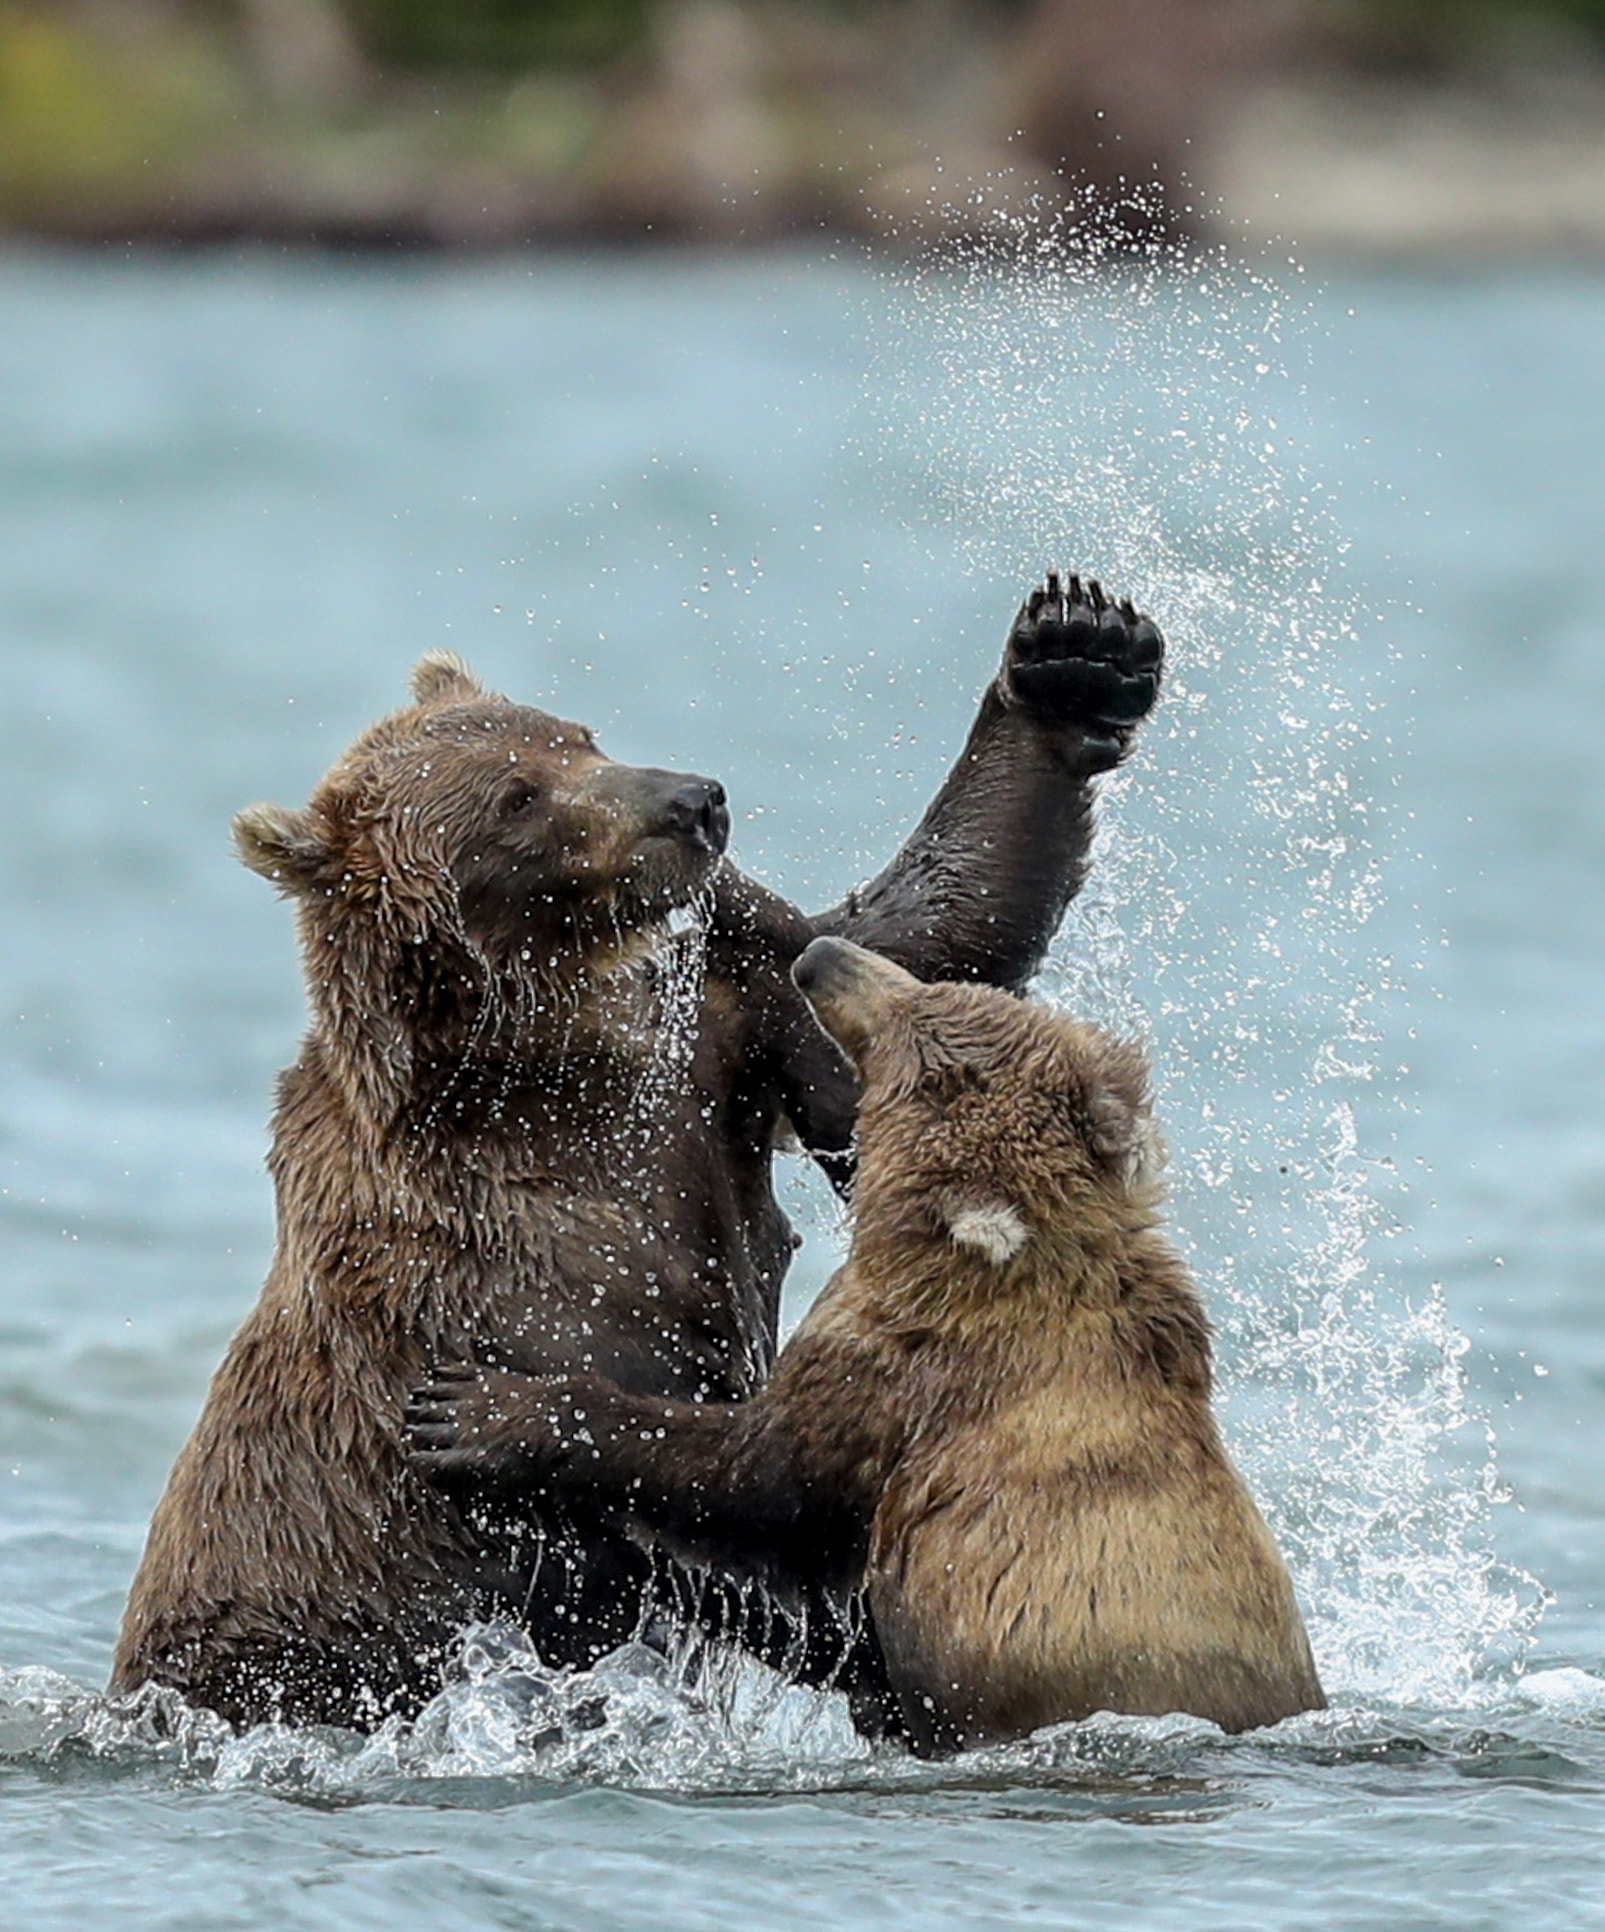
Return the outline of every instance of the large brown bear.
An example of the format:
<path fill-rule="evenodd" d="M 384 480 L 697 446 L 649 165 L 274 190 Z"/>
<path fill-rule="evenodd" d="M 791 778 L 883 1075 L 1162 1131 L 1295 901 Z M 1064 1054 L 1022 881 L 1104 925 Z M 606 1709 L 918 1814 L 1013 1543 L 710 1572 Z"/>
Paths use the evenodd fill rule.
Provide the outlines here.
<path fill-rule="evenodd" d="M 458 661 L 438 654 L 418 666 L 412 705 L 374 725 L 332 769 L 304 811 L 255 806 L 235 822 L 241 857 L 296 902 L 312 1017 L 301 1053 L 281 1082 L 270 1163 L 277 1193 L 278 1250 L 261 1300 L 231 1345 L 153 1521 L 114 1659 L 114 1690 L 156 1680 L 240 1723 L 276 1718 L 367 1726 L 428 1699 L 464 1622 L 493 1615 L 523 1620 L 549 1660 L 587 1662 L 638 1627 L 654 1562 L 596 1511 L 436 1490 L 409 1466 L 401 1436 L 405 1395 L 434 1361 L 467 1356 L 531 1374 L 600 1373 L 643 1396 L 728 1404 L 754 1394 L 772 1366 L 779 1291 L 794 1239 L 771 1191 L 772 1152 L 788 1127 L 842 1181 L 849 1168 L 857 1088 L 790 983 L 790 964 L 818 933 L 849 933 L 923 974 L 1019 986 L 1035 971 L 1087 861 L 1094 776 L 1119 760 L 1157 692 L 1162 644 L 1154 625 L 1092 587 L 1050 578 L 1023 606 L 959 762 L 888 870 L 832 911 L 810 919 L 723 860 L 730 818 L 716 782 L 610 762 L 587 730 L 485 691 Z M 665 922 L 694 905 L 699 929 L 671 941 Z"/>
<path fill-rule="evenodd" d="M 1211 1410 L 1208 1324 L 1184 1268 L 1160 1230 L 1145 1064 L 1135 1047 L 986 987 L 923 984 L 890 962 L 840 939 L 819 938 L 796 960 L 794 979 L 864 1082 L 850 1256 L 780 1355 L 769 1385 L 745 1404 L 666 1402 L 587 1375 L 556 1384 L 474 1367 L 443 1373 L 413 1405 L 417 1458 L 440 1479 L 464 1472 L 610 1507 L 687 1555 L 786 1585 L 823 1584 L 865 1595 L 907 1736 L 927 1754 L 1000 1740 L 1096 1712 L 1193 1712 L 1235 1732 L 1325 1704 L 1289 1577 L 1263 1520 L 1224 1451 Z"/>

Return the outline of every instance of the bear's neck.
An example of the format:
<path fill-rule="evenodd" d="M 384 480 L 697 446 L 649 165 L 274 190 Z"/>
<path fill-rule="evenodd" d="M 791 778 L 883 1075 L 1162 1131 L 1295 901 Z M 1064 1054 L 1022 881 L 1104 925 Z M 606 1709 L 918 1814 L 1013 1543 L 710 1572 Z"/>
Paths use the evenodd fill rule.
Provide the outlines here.
<path fill-rule="evenodd" d="M 876 1327 L 913 1345 L 942 1347 L 969 1364 L 979 1387 L 1003 1364 L 1014 1374 L 1027 1356 L 1046 1368 L 1069 1351 L 1081 1358 L 1084 1372 L 1126 1374 L 1135 1360 L 1147 1363 L 1169 1384 L 1207 1401 L 1212 1378 L 1210 1328 L 1192 1280 L 1176 1252 L 1154 1225 L 1153 1209 L 1134 1202 L 1128 1221 L 1118 1228 L 1105 1219 L 1096 1244 L 1034 1231 L 1018 1254 L 1002 1264 L 950 1240 L 914 1234 L 866 1218 L 855 1231 L 847 1265 L 867 1297 Z"/>
<path fill-rule="evenodd" d="M 310 1043 L 324 1075 L 342 1093 L 357 1136 L 378 1146 L 423 1135 L 444 1144 L 488 1136 L 538 1142 L 571 1134 L 578 1120 L 591 1129 L 623 1109 L 640 1083 L 660 1024 L 661 993 L 649 964 L 652 935 L 630 935 L 606 954 L 561 963 L 564 970 L 500 971 L 465 947 L 433 944 L 352 950 L 330 946 L 339 955 L 321 975 L 309 950 L 308 987 L 315 1018 Z"/>

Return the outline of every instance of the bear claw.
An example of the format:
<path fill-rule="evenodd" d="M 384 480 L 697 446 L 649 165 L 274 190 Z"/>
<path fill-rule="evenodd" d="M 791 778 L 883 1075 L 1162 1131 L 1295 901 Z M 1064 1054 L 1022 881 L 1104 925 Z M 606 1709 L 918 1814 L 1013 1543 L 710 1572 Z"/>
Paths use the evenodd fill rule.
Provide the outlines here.
<path fill-rule="evenodd" d="M 409 1391 L 403 1414 L 404 1443 L 410 1461 L 422 1471 L 438 1478 L 479 1470 L 487 1459 L 484 1445 L 475 1439 L 482 1433 L 473 1415 L 474 1398 L 482 1393 L 480 1373 L 470 1366 L 453 1364 L 436 1368 L 430 1381 Z"/>
<path fill-rule="evenodd" d="M 1157 626 L 1127 599 L 1110 599 L 1099 581 L 1071 573 L 1066 581 L 1055 569 L 1026 598 L 1011 630 L 1004 668 L 1006 686 L 1014 699 L 1049 725 L 1082 727 L 1089 751 L 1100 764 L 1113 764 L 1123 755 L 1136 724 L 1148 713 L 1158 696 L 1165 644 Z"/>
<path fill-rule="evenodd" d="M 564 1419 L 557 1408 L 531 1402 L 531 1389 L 541 1387 L 540 1380 L 473 1363 L 450 1363 L 434 1366 L 427 1381 L 415 1386 L 407 1395 L 402 1418 L 403 1446 L 409 1462 L 424 1477 L 444 1485 L 468 1476 L 485 1485 L 529 1481 L 565 1453 Z"/>

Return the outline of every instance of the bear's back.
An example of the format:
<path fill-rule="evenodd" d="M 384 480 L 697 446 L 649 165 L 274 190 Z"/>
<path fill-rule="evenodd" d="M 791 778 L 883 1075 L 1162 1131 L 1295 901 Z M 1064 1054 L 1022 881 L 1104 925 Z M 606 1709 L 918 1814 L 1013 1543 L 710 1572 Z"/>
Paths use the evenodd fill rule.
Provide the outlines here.
<path fill-rule="evenodd" d="M 1222 1449 L 1208 1405 L 1140 1375 L 1101 1390 L 1096 1379 L 1074 1374 L 1045 1381 L 967 1426 L 914 1441 L 887 1485 L 874 1527 L 867 1586 L 876 1626 L 916 1737 L 936 1750 L 983 1743 L 1105 1710 L 1154 1715 L 1183 1710 L 1239 1732 L 1324 1703 L 1288 1575 L 1259 1511 Z"/>

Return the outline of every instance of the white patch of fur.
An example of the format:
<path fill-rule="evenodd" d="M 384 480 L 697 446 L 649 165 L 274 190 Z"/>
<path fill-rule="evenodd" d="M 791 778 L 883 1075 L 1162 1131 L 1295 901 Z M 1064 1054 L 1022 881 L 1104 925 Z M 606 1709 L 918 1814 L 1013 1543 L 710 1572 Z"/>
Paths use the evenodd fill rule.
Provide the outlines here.
<path fill-rule="evenodd" d="M 1001 1200 L 981 1206 L 968 1207 L 950 1215 L 949 1226 L 952 1240 L 974 1249 L 996 1265 L 1002 1266 L 1017 1253 L 1028 1238 L 1029 1229 L 1013 1207 Z"/>

